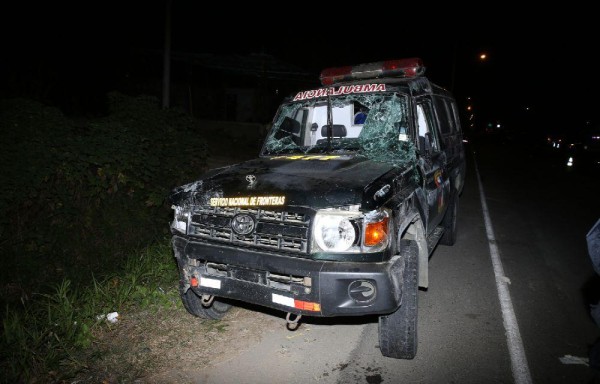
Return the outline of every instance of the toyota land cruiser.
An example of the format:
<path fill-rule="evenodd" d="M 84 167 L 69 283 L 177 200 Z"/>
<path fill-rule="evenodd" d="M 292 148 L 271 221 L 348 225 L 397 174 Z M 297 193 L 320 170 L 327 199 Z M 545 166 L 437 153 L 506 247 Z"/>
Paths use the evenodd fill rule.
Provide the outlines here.
<path fill-rule="evenodd" d="M 236 300 L 257 304 L 287 312 L 288 325 L 295 325 L 301 316 L 340 316 L 379 315 L 379 344 L 382 354 L 389 357 L 409 359 L 415 357 L 417 345 L 417 291 L 428 286 L 428 259 L 438 244 L 453 245 L 456 239 L 456 221 L 465 172 L 465 157 L 456 102 L 449 92 L 433 84 L 423 75 L 425 69 L 420 59 L 413 58 L 322 70 L 322 88 L 299 92 L 285 100 L 279 109 L 257 159 L 209 171 L 199 180 L 172 190 L 170 198 L 175 212 L 171 226 L 173 247 L 180 273 L 180 291 L 183 304 L 192 315 L 220 320 Z"/>

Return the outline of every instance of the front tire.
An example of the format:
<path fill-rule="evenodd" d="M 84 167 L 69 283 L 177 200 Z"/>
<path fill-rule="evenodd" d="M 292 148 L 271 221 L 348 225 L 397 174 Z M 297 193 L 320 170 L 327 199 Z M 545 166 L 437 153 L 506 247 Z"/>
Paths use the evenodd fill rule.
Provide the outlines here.
<path fill-rule="evenodd" d="M 232 306 L 215 298 L 209 307 L 205 307 L 202 303 L 202 299 L 192 289 L 188 289 L 187 292 L 181 292 L 181 298 L 184 306 L 189 313 L 197 317 L 215 320 L 221 320 L 230 309 Z"/>
<path fill-rule="evenodd" d="M 414 359 L 417 349 L 417 322 L 418 304 L 417 300 L 418 288 L 418 247 L 415 241 L 402 241 L 401 256 L 404 260 L 402 274 L 402 298 L 400 307 L 393 313 L 388 315 L 379 317 L 379 346 L 383 356 L 399 359 Z"/>

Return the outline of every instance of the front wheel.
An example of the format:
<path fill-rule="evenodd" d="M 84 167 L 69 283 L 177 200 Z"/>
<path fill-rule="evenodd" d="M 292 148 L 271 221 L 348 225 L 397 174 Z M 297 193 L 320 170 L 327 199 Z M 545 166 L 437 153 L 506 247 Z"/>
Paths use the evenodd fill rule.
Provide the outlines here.
<path fill-rule="evenodd" d="M 221 301 L 216 298 L 213 301 L 210 306 L 206 307 L 202 304 L 202 299 L 192 289 L 188 289 L 187 292 L 181 292 L 181 298 L 184 306 L 189 313 L 200 318 L 219 320 L 223 318 L 226 312 L 230 310 L 231 305 Z"/>
<path fill-rule="evenodd" d="M 388 315 L 379 317 L 379 344 L 381 352 L 384 356 L 398 359 L 414 359 L 417 349 L 417 318 L 418 308 L 417 304 L 418 284 L 418 247 L 416 241 L 402 241 L 401 257 L 403 258 L 403 268 L 401 272 L 402 290 L 401 306 L 394 312 Z"/>

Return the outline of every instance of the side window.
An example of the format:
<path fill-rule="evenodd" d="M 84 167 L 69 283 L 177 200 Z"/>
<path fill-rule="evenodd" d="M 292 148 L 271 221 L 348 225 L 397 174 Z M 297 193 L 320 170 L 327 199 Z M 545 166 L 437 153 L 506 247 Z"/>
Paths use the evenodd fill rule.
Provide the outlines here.
<path fill-rule="evenodd" d="M 300 137 L 296 140 L 298 140 L 299 145 L 309 145 L 309 143 L 304 143 L 305 137 L 305 131 L 307 122 L 308 114 L 308 110 L 304 108 L 298 110 L 294 118 L 299 124 L 301 128 L 299 133 L 293 135 Z"/>
<path fill-rule="evenodd" d="M 429 145 L 433 151 L 439 151 L 440 149 L 432 111 L 431 105 L 429 100 L 421 100 L 417 102 L 417 128 L 419 144 L 419 149 L 425 149 L 427 141 L 429 141 Z"/>
<path fill-rule="evenodd" d="M 307 110 L 305 109 L 299 109 L 296 113 L 294 119 L 299 122 L 298 123 L 302 124 L 306 118 L 307 112 Z"/>
<path fill-rule="evenodd" d="M 451 100 L 446 98 L 444 100 L 445 107 L 446 105 L 446 110 L 450 127 L 450 132 L 452 133 L 456 133 L 458 129 L 458 126 L 454 109 L 453 108 L 453 104 Z"/>
<path fill-rule="evenodd" d="M 442 136 L 453 132 L 454 128 L 454 124 L 452 114 L 446 101 L 443 97 L 434 96 L 434 102 L 439 125 Z"/>
<path fill-rule="evenodd" d="M 369 109 L 365 106 L 354 100 L 353 105 L 353 114 L 352 125 L 362 125 L 365 123 Z"/>
<path fill-rule="evenodd" d="M 455 128 L 457 132 L 461 132 L 461 128 L 460 123 L 458 108 L 457 107 L 456 102 L 451 102 L 451 109 L 453 113 L 455 125 Z"/>

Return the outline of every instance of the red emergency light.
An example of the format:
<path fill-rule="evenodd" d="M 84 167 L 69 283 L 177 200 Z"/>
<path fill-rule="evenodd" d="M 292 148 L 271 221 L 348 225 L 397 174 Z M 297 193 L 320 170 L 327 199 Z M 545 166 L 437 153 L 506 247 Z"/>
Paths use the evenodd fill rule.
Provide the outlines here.
<path fill-rule="evenodd" d="M 391 60 L 357 65 L 324 69 L 320 75 L 321 84 L 327 86 L 340 82 L 345 81 L 365 79 L 372 79 L 384 77 L 416 77 L 422 75 L 425 70 L 421 58 L 407 58 L 405 59 Z"/>

